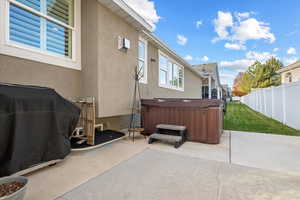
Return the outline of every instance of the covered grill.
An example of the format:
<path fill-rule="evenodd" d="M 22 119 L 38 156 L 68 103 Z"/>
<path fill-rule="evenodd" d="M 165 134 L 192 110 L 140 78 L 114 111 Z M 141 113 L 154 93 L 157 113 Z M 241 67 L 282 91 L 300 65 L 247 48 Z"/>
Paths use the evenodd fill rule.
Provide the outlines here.
<path fill-rule="evenodd" d="M 80 113 L 80 109 L 76 106 L 62 97 L 52 89 L 48 88 L 28 86 L 0 84 L 0 172 L 0 176 L 6 176 L 52 160 L 62 159 L 70 153 L 70 144 L 69 137 L 75 128 L 79 118 Z"/>

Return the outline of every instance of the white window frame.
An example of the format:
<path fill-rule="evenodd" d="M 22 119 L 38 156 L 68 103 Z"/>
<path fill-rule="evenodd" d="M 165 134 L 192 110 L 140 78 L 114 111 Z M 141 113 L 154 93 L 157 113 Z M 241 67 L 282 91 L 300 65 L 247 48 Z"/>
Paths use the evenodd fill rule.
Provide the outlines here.
<path fill-rule="evenodd" d="M 158 61 L 158 79 L 159 85 L 160 87 L 164 87 L 169 88 L 167 87 L 168 85 L 168 79 L 169 81 L 168 77 L 169 73 L 168 68 L 168 59 L 165 55 L 161 54 L 159 54 Z M 161 83 L 160 76 L 160 71 L 164 71 L 166 75 L 166 81 L 165 79 L 166 84 Z M 160 58 L 161 56 L 165 58 L 167 62 L 165 67 L 163 68 L 161 67 L 160 62 Z"/>
<path fill-rule="evenodd" d="M 164 53 L 160 50 L 158 52 L 158 83 L 159 87 L 176 90 L 184 92 L 184 82 L 185 78 L 184 71 L 185 68 L 169 56 Z M 168 62 L 172 63 L 172 73 L 171 71 L 172 77 L 173 75 L 173 66 L 174 64 L 178 66 L 178 68 L 181 68 L 183 72 L 182 83 L 182 88 L 179 87 L 179 81 L 178 83 L 178 87 L 176 87 L 171 84 L 170 85 L 170 80 L 171 80 L 169 76 L 170 72 L 169 71 L 169 66 L 167 66 L 167 72 L 165 68 L 161 68 L 160 63 L 160 56 L 162 56 L 166 58 Z M 161 84 L 160 79 L 160 70 L 166 71 L 167 73 L 167 84 Z M 173 77 L 172 78 L 173 81 Z"/>
<path fill-rule="evenodd" d="M 138 43 L 138 70 L 139 68 L 139 61 L 143 61 L 144 63 L 144 74 L 142 78 L 140 79 L 140 83 L 147 84 L 148 80 L 148 41 L 142 37 L 140 35 Z M 145 56 L 144 60 L 140 59 L 139 54 L 139 42 L 143 42 L 145 45 L 145 50 L 144 54 Z"/>
<path fill-rule="evenodd" d="M 51 17 L 41 13 L 33 9 L 14 0 L 0 0 L 0 54 L 2 54 L 16 57 L 30 60 L 62 67 L 74 69 L 81 70 L 81 1 L 77 0 L 74 0 L 74 27 L 65 24 Z M 47 19 L 58 24 L 68 28 L 72 30 L 72 54 L 71 58 L 46 51 L 11 41 L 9 38 L 9 4 L 13 4 L 39 16 Z"/>

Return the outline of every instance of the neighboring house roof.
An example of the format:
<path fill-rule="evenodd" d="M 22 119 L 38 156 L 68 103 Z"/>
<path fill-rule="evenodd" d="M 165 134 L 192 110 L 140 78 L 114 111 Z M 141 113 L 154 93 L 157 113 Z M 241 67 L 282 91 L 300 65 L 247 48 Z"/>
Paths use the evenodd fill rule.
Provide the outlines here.
<path fill-rule="evenodd" d="M 281 69 L 276 72 L 281 73 L 292 70 L 296 68 L 300 68 L 300 60 L 296 62 Z"/>
<path fill-rule="evenodd" d="M 126 3 L 122 0 L 98 0 L 99 2 L 116 14 L 127 21 L 128 23 L 132 25 L 139 30 L 146 30 L 150 32 L 153 30 L 153 27 L 141 16 L 133 9 Z"/>
<path fill-rule="evenodd" d="M 207 64 L 193 65 L 193 68 L 197 70 L 200 73 L 205 76 L 212 75 L 216 80 L 219 86 L 222 87 L 221 82 L 220 84 L 220 80 L 218 68 L 218 63 L 209 63 Z"/>

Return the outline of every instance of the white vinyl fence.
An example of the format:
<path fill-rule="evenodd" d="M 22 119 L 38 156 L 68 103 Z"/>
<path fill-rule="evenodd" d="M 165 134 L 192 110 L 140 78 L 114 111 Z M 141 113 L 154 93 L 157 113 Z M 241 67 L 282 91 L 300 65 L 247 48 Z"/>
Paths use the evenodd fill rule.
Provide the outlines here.
<path fill-rule="evenodd" d="M 284 84 L 280 86 L 261 89 L 256 89 L 246 96 L 242 97 L 241 101 L 247 105 L 254 110 L 263 114 L 269 117 L 279 121 L 287 125 L 296 129 L 300 130 L 300 80 L 299 82 Z"/>

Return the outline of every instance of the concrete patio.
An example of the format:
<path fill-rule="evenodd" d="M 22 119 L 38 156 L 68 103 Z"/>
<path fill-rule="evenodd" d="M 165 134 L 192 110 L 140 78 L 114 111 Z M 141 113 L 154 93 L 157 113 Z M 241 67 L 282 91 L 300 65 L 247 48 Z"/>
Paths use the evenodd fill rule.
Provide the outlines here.
<path fill-rule="evenodd" d="M 170 145 L 161 143 L 147 144 L 143 137 L 138 138 L 134 144 L 128 138 L 121 141 L 92 151 L 72 153 L 64 162 L 60 163 L 55 166 L 43 169 L 28 175 L 30 181 L 27 193 L 26 200 L 52 200 L 59 197 L 72 190 L 86 183 L 93 178 L 100 176 L 104 173 L 124 165 L 134 159 L 143 152 L 148 150 L 155 151 L 157 155 L 168 155 L 169 158 L 176 156 L 180 159 L 201 163 L 197 169 L 204 172 L 210 170 L 211 166 L 221 166 L 225 170 L 223 175 L 227 175 L 232 178 L 239 174 L 245 178 L 250 173 L 252 182 L 245 183 L 237 182 L 231 184 L 227 184 L 225 190 L 232 191 L 237 189 L 233 187 L 240 186 L 239 191 L 232 199 L 248 199 L 249 196 L 241 194 L 251 193 L 252 189 L 257 187 L 253 183 L 261 183 L 260 195 L 266 192 L 267 197 L 260 196 L 261 199 L 286 199 L 287 195 L 291 199 L 300 199 L 300 193 L 294 191 L 300 191 L 300 163 L 297 159 L 300 152 L 300 137 L 281 136 L 238 132 L 231 132 L 231 141 L 229 132 L 225 132 L 219 145 L 209 145 L 187 142 L 180 149 L 175 149 Z M 196 188 L 190 187 L 187 192 L 192 192 L 197 188 L 208 187 L 200 181 Z M 276 181 L 279 180 L 287 185 L 291 185 L 290 190 Z M 282 193 L 271 195 L 276 188 Z M 215 182 L 215 179 L 207 177 L 207 180 Z M 228 195 L 219 199 L 230 199 Z M 216 194 L 211 191 L 206 194 Z M 179 176 L 185 176 L 185 174 L 179 174 Z M 187 166 L 182 166 L 183 170 Z M 135 175 L 133 171 L 131 177 Z M 181 167 L 176 169 L 180 171 Z M 204 195 L 205 192 L 198 195 Z M 149 159 L 153 158 L 153 154 Z M 160 163 L 162 167 L 164 163 Z M 235 196 L 240 194 L 243 196 Z"/>

